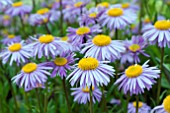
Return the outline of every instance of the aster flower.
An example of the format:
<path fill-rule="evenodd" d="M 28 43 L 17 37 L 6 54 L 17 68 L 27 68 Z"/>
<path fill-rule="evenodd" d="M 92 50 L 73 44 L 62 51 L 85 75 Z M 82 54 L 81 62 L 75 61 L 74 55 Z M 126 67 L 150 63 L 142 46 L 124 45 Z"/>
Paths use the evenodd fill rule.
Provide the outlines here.
<path fill-rule="evenodd" d="M 60 0 L 56 0 L 52 5 L 52 9 L 57 10 L 60 8 Z M 71 3 L 71 0 L 62 0 L 62 8 L 64 8 L 69 4 Z"/>
<path fill-rule="evenodd" d="M 20 36 L 16 36 L 12 34 L 9 34 L 11 35 L 7 35 L 3 40 L 2 38 L 2 43 L 5 45 L 12 43 L 20 42 L 21 41 L 21 37 Z"/>
<path fill-rule="evenodd" d="M 11 17 L 8 15 L 4 15 L 0 16 L 0 23 L 4 26 L 9 26 L 10 25 L 12 20 L 11 21 Z"/>
<path fill-rule="evenodd" d="M 153 25 L 147 26 L 143 35 L 143 37 L 147 40 L 152 44 L 154 44 L 158 43 L 158 46 L 162 48 L 162 47 L 166 47 L 167 44 L 169 48 L 170 46 L 170 37 L 169 39 L 170 35 L 170 24 L 169 20 L 159 20 Z"/>
<path fill-rule="evenodd" d="M 47 57 L 52 56 L 50 57 L 55 57 L 58 50 L 59 51 L 63 51 L 68 49 L 68 48 L 65 42 L 61 41 L 57 38 L 56 38 L 51 35 L 42 35 L 38 37 L 38 39 L 34 37 L 30 37 L 36 42 L 34 42 L 30 44 L 28 44 L 34 48 L 33 55 L 34 56 L 38 56 L 38 58 L 42 58 L 43 56 Z"/>
<path fill-rule="evenodd" d="M 132 39 L 129 41 L 126 40 L 124 43 L 125 47 L 126 47 L 128 52 L 124 53 L 127 54 L 131 55 L 130 54 L 133 56 L 133 60 L 135 63 L 140 62 L 140 60 L 138 56 L 140 54 L 144 55 L 144 56 L 148 57 L 150 56 L 146 54 L 143 49 L 146 48 L 147 44 L 143 37 L 141 36 L 132 36 Z"/>
<path fill-rule="evenodd" d="M 47 76 L 45 75 L 50 75 L 50 74 L 47 70 L 53 69 L 50 67 L 48 67 L 43 64 L 45 63 L 38 64 L 34 63 L 30 62 L 32 63 L 28 63 L 22 67 L 22 69 L 20 73 L 12 78 L 12 81 L 18 85 L 19 87 L 23 87 L 24 86 L 25 91 L 27 91 L 31 90 L 35 88 L 40 88 L 38 87 L 44 88 L 44 84 L 47 80 Z"/>
<path fill-rule="evenodd" d="M 0 10 L 4 10 L 12 4 L 12 1 L 10 0 L 0 0 Z"/>
<path fill-rule="evenodd" d="M 138 105 L 138 113 L 150 113 L 151 108 L 146 104 L 142 102 L 139 102 Z M 128 113 L 135 113 L 136 111 L 136 102 L 131 102 L 133 103 L 129 103 L 128 106 Z"/>
<path fill-rule="evenodd" d="M 128 11 L 133 12 L 133 13 L 138 11 L 139 10 L 139 6 L 135 5 L 131 3 L 132 4 L 128 3 L 121 3 L 123 4 L 118 4 L 110 6 L 115 8 L 118 7 L 116 8 L 121 8 L 125 10 L 126 11 Z"/>
<path fill-rule="evenodd" d="M 6 49 L 0 53 L 0 57 L 2 57 L 2 63 L 5 64 L 10 60 L 10 64 L 11 66 L 14 61 L 19 65 L 22 61 L 24 64 L 27 60 L 28 59 L 31 57 L 32 48 L 28 45 L 26 45 L 25 46 L 24 41 L 19 42 L 21 43 L 14 43 L 8 44 L 8 48 L 7 46 Z"/>
<path fill-rule="evenodd" d="M 152 23 L 150 19 L 149 18 L 145 18 L 142 24 L 143 28 L 142 26 L 142 33 L 146 32 L 147 26 L 152 26 Z"/>
<path fill-rule="evenodd" d="M 102 2 L 98 4 L 97 7 L 101 7 L 106 9 L 110 7 L 110 4 L 107 2 Z"/>
<path fill-rule="evenodd" d="M 70 64 L 73 64 L 75 60 L 74 58 L 75 54 L 70 52 L 62 52 L 59 56 L 55 58 L 55 60 L 51 62 L 47 62 L 48 65 L 52 67 L 53 67 L 53 71 L 52 72 L 51 77 L 56 77 L 54 76 L 59 75 L 62 79 L 67 76 L 67 74 L 68 70 L 72 70 L 73 68 L 74 67 Z"/>
<path fill-rule="evenodd" d="M 127 68 L 123 74 L 115 83 L 117 85 L 119 85 L 119 89 L 122 89 L 125 94 L 130 93 L 130 95 L 135 94 L 137 95 L 143 93 L 145 88 L 148 90 L 150 90 L 151 89 L 153 84 L 157 82 L 153 79 L 155 79 L 159 78 L 160 69 L 159 71 L 156 67 L 148 67 L 150 66 L 146 63 L 150 62 L 149 61 L 145 62 L 142 66 L 138 64 L 132 65 Z"/>
<path fill-rule="evenodd" d="M 170 113 L 170 95 L 169 95 L 163 100 L 163 104 L 159 106 L 157 106 L 150 112 L 153 113 Z"/>
<path fill-rule="evenodd" d="M 79 63 L 74 66 L 78 66 L 67 78 L 68 80 L 69 78 L 72 86 L 76 83 L 80 82 L 80 86 L 84 87 L 89 86 L 87 87 L 93 86 L 100 85 L 102 86 L 103 84 L 106 85 L 110 82 L 110 76 L 113 77 L 114 71 L 115 71 L 112 66 L 110 66 L 103 63 L 108 63 L 108 61 L 98 61 L 97 59 L 90 57 L 86 58 L 82 58 L 79 62 Z"/>
<path fill-rule="evenodd" d="M 68 33 L 68 37 L 70 42 L 74 45 L 80 45 L 86 41 L 86 40 L 90 39 L 91 35 L 93 35 L 93 34 L 101 32 L 103 30 L 101 30 L 99 25 L 95 25 L 91 27 L 85 26 L 81 26 L 78 28 L 73 28 L 69 27 L 67 31 Z"/>
<path fill-rule="evenodd" d="M 29 14 L 31 12 L 32 8 L 31 6 L 25 5 L 21 2 L 16 2 L 14 3 L 13 3 L 11 7 L 6 10 L 6 14 L 10 15 L 11 16 L 24 16 L 25 14 Z"/>
<path fill-rule="evenodd" d="M 73 96 L 74 96 L 74 101 L 76 101 L 81 104 L 87 104 L 85 103 L 90 102 L 90 97 L 89 92 L 90 94 L 90 89 L 88 87 L 82 88 L 84 87 L 81 87 L 77 88 L 71 88 L 72 91 L 75 91 L 70 94 Z M 96 101 L 100 102 L 102 96 L 102 92 L 96 87 L 93 86 L 92 89 L 92 97 L 93 103 L 96 103 Z"/>
<path fill-rule="evenodd" d="M 112 38 L 106 35 L 96 35 L 93 39 L 92 41 L 88 41 L 87 43 L 83 44 L 85 46 L 81 51 L 82 54 L 85 54 L 85 57 L 89 57 L 90 56 L 95 58 L 99 60 L 99 61 L 103 61 L 107 60 L 113 62 L 115 60 L 120 58 L 120 53 L 124 52 L 125 50 L 125 48 L 120 41 L 112 40 L 110 39 Z"/>
<path fill-rule="evenodd" d="M 107 26 L 107 28 L 111 29 L 109 30 L 116 29 L 122 29 L 126 27 L 126 26 L 131 24 L 135 21 L 136 17 L 136 15 L 131 13 L 128 11 L 124 10 L 121 8 L 111 8 L 109 9 L 104 13 L 103 14 L 100 18 L 100 22 L 102 25 L 103 26 Z"/>

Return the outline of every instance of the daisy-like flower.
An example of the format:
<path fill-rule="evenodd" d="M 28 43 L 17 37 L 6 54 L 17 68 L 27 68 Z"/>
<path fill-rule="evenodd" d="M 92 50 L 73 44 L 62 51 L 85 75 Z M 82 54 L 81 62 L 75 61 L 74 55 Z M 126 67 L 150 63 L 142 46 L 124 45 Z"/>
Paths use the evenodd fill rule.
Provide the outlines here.
<path fill-rule="evenodd" d="M 148 90 L 150 90 L 151 89 L 153 84 L 157 82 L 153 79 L 155 79 L 159 78 L 160 69 L 159 71 L 156 67 L 148 67 L 150 66 L 146 63 L 150 62 L 149 61 L 145 62 L 142 66 L 138 64 L 132 65 L 127 68 L 123 74 L 115 83 L 117 85 L 119 85 L 119 89 L 122 89 L 125 94 L 130 93 L 130 95 L 135 94 L 137 95 L 143 93 L 145 88 Z"/>
<path fill-rule="evenodd" d="M 0 11 L 3 10 L 4 10 L 12 4 L 12 1 L 10 0 L 0 0 Z"/>
<path fill-rule="evenodd" d="M 82 45 L 86 46 L 82 49 L 81 53 L 85 54 L 85 57 L 89 57 L 90 56 L 95 58 L 99 60 L 100 61 L 105 61 L 107 60 L 113 62 L 115 60 L 120 58 L 120 53 L 123 53 L 125 51 L 125 47 L 123 46 L 121 42 L 115 40 L 111 40 L 111 37 L 110 37 L 106 35 L 96 35 L 93 39 L 92 41 L 88 41 L 88 42 Z"/>
<path fill-rule="evenodd" d="M 81 104 L 87 104 L 85 103 L 90 102 L 90 97 L 89 92 L 90 94 L 90 89 L 88 87 L 82 88 L 84 87 L 81 87 L 77 88 L 71 88 L 72 92 L 73 91 L 71 94 L 73 97 L 74 95 L 74 101 L 76 101 Z M 102 95 L 102 93 L 98 88 L 93 86 L 92 89 L 92 97 L 93 103 L 96 103 L 96 101 L 100 102 Z"/>
<path fill-rule="evenodd" d="M 57 10 L 60 8 L 60 0 L 57 0 L 53 3 L 52 8 L 52 9 Z M 70 1 L 68 0 L 63 0 L 61 1 L 62 5 L 62 8 L 65 8 L 67 5 L 68 4 L 72 3 L 71 2 L 71 0 Z"/>
<path fill-rule="evenodd" d="M 88 86 L 88 87 L 92 86 L 101 85 L 101 87 L 104 83 L 105 87 L 110 81 L 110 76 L 113 77 L 114 71 L 115 71 L 112 66 L 110 66 L 106 64 L 103 63 L 108 63 L 108 61 L 98 61 L 97 59 L 90 57 L 86 58 L 82 58 L 76 66 L 78 66 L 67 78 L 68 80 L 69 78 L 72 86 L 76 83 L 80 82 L 80 86 L 84 87 Z"/>
<path fill-rule="evenodd" d="M 170 46 L 170 21 L 168 20 L 159 20 L 153 25 L 147 26 L 147 28 L 146 28 L 144 33 L 143 36 L 147 40 L 152 44 L 154 44 L 158 43 L 158 46 L 162 48 L 162 47 L 166 47 L 167 44 L 169 48 Z"/>
<path fill-rule="evenodd" d="M 27 60 L 28 59 L 31 57 L 32 48 L 28 45 L 26 45 L 25 46 L 24 41 L 19 42 L 21 43 L 14 43 L 8 44 L 8 48 L 7 46 L 6 49 L 2 52 L 0 53 L 0 57 L 2 57 L 2 61 L 4 65 L 5 64 L 10 60 L 10 64 L 11 66 L 14 61 L 19 65 L 22 61 L 24 64 Z"/>
<path fill-rule="evenodd" d="M 68 70 L 72 70 L 73 68 L 74 67 L 70 64 L 73 64 L 75 60 L 74 58 L 75 54 L 71 52 L 62 52 L 59 56 L 55 58 L 55 60 L 51 62 L 47 62 L 47 64 L 51 66 L 52 68 L 53 66 L 53 70 L 51 76 L 52 77 L 56 77 L 54 76 L 59 75 L 62 79 L 67 76 L 67 74 Z"/>
<path fill-rule="evenodd" d="M 68 37 L 70 42 L 74 45 L 80 45 L 89 39 L 90 39 L 91 35 L 96 34 L 94 33 L 99 33 L 103 30 L 101 30 L 99 25 L 95 25 L 91 27 L 85 26 L 81 26 L 78 28 L 73 28 L 69 27 L 67 31 L 68 33 Z"/>
<path fill-rule="evenodd" d="M 127 11 L 132 11 L 133 13 L 138 11 L 139 10 L 139 6 L 133 4 L 127 3 L 121 3 L 123 4 L 118 4 L 111 6 L 114 7 L 114 6 L 117 7 L 121 8 Z"/>
<path fill-rule="evenodd" d="M 54 37 L 51 35 L 42 35 L 37 38 L 39 39 L 32 37 L 32 39 L 36 42 L 34 42 L 30 44 L 28 44 L 34 48 L 33 55 L 34 56 L 38 56 L 38 58 L 42 58 L 43 56 L 47 57 L 52 56 L 50 57 L 55 57 L 56 55 L 56 51 L 63 51 L 68 49 L 68 48 L 65 42 L 64 41 L 60 41 L 59 39 Z"/>
<path fill-rule="evenodd" d="M 153 113 L 170 113 L 170 95 L 169 95 L 163 100 L 163 104 L 159 106 L 157 106 L 150 112 Z"/>
<path fill-rule="evenodd" d="M 4 15 L 0 16 L 0 23 L 4 26 L 9 26 L 10 25 L 12 20 L 11 21 L 11 17 L 8 15 Z"/>
<path fill-rule="evenodd" d="M 22 69 L 20 73 L 12 78 L 12 81 L 18 85 L 20 87 L 24 87 L 25 91 L 27 91 L 31 90 L 35 88 L 44 88 L 44 84 L 47 80 L 47 76 L 45 75 L 50 75 L 50 74 L 47 70 L 53 69 L 50 67 L 45 66 L 45 64 L 44 63 L 38 64 L 34 63 L 30 62 L 32 63 L 28 63 L 22 67 Z"/>
<path fill-rule="evenodd" d="M 17 2 L 13 3 L 11 7 L 6 10 L 6 14 L 10 15 L 11 16 L 24 16 L 25 14 L 29 14 L 31 12 L 32 8 L 31 6 L 25 5 L 24 6 L 23 2 Z"/>
<path fill-rule="evenodd" d="M 138 105 L 138 113 L 150 113 L 151 108 L 146 104 L 142 102 L 139 102 Z M 131 102 L 133 103 L 129 103 L 128 106 L 128 113 L 135 113 L 136 111 L 136 105 L 137 107 L 136 102 Z"/>
<path fill-rule="evenodd" d="M 21 41 L 21 37 L 20 36 L 16 36 L 12 34 L 9 34 L 11 35 L 7 35 L 3 40 L 2 38 L 2 43 L 5 45 L 12 43 L 20 42 Z"/>
<path fill-rule="evenodd" d="M 128 11 L 124 10 L 121 8 L 111 8 L 107 10 L 100 18 L 100 22 L 102 25 L 103 26 L 107 26 L 107 28 L 111 29 L 109 30 L 118 29 L 122 29 L 126 27 L 126 26 L 131 24 L 135 21 L 136 17 L 136 15 L 131 13 Z"/>
<path fill-rule="evenodd" d="M 102 2 L 98 4 L 97 7 L 101 7 L 106 9 L 110 7 L 110 4 L 107 2 Z"/>
<path fill-rule="evenodd" d="M 127 54 L 131 55 L 130 54 L 133 56 L 133 60 L 135 63 L 140 62 L 140 60 L 138 56 L 140 55 L 138 54 L 141 54 L 147 57 L 148 57 L 150 56 L 146 54 L 143 49 L 146 48 L 147 44 L 143 37 L 141 36 L 132 36 L 132 39 L 129 41 L 125 41 L 124 44 L 128 52 L 124 53 Z"/>

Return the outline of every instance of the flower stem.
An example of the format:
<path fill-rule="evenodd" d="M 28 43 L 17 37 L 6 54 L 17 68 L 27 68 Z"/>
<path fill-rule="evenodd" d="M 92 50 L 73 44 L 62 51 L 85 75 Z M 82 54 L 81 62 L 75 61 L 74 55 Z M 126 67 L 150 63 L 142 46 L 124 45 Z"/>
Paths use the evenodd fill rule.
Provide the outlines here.
<path fill-rule="evenodd" d="M 45 28 L 46 28 L 48 34 L 51 34 L 51 32 L 47 24 L 45 24 Z"/>
<path fill-rule="evenodd" d="M 118 29 L 116 27 L 115 32 L 115 40 L 118 40 L 119 38 Z"/>
<path fill-rule="evenodd" d="M 37 101 L 39 108 L 39 112 L 42 113 L 43 113 L 41 107 L 40 100 L 39 95 L 40 97 L 39 92 L 37 87 L 36 90 L 36 95 Z"/>
<path fill-rule="evenodd" d="M 137 94 L 136 96 L 136 113 L 138 113 L 139 100 L 139 96 Z"/>
<path fill-rule="evenodd" d="M 93 106 L 92 93 L 92 87 L 91 85 L 89 94 L 90 96 L 90 113 L 93 113 L 93 107 L 91 106 Z"/>
<path fill-rule="evenodd" d="M 157 98 L 157 106 L 159 104 L 160 100 L 159 100 L 161 89 L 161 82 L 163 71 L 163 64 L 164 60 L 163 62 L 164 58 L 164 47 L 162 47 L 161 52 L 161 56 L 160 69 L 161 73 L 160 74 L 160 78 L 158 80 L 158 85 Z"/>
<path fill-rule="evenodd" d="M 95 0 L 95 4 L 97 7 L 98 1 L 98 0 Z"/>
<path fill-rule="evenodd" d="M 23 35 L 26 39 L 26 36 L 24 35 L 26 35 L 24 22 L 21 16 L 20 15 L 20 19 L 22 26 Z"/>
<path fill-rule="evenodd" d="M 60 0 L 60 14 L 61 12 L 60 19 L 60 35 L 63 36 L 63 14 L 62 10 L 63 10 L 62 4 L 62 0 Z"/>
<path fill-rule="evenodd" d="M 130 98 L 130 94 L 128 92 L 126 101 L 125 112 L 127 113 L 128 111 L 128 105 Z"/>
<path fill-rule="evenodd" d="M 35 1 L 36 0 L 32 0 L 33 10 L 34 12 L 36 8 Z"/>
<path fill-rule="evenodd" d="M 28 113 L 31 113 L 31 109 L 30 104 L 28 98 L 27 92 L 24 91 L 25 100 L 28 107 Z"/>
<path fill-rule="evenodd" d="M 141 0 L 140 2 L 140 8 L 139 21 L 139 26 L 138 33 L 140 36 L 142 27 L 142 22 L 143 10 L 143 4 Z"/>
<path fill-rule="evenodd" d="M 65 78 L 65 76 L 62 80 L 64 91 L 66 98 L 67 105 L 68 111 L 68 113 L 71 113 L 70 102 L 69 104 L 68 94 L 66 86 L 66 84 L 65 80 L 66 82 Z"/>
<path fill-rule="evenodd" d="M 45 93 L 44 96 L 45 96 L 44 99 L 44 113 L 48 112 L 47 111 L 47 104 L 48 98 L 47 97 L 47 93 Z"/>
<path fill-rule="evenodd" d="M 102 96 L 104 97 L 102 97 L 104 105 L 105 113 L 108 113 L 107 105 L 106 100 L 104 93 L 104 87 L 102 87 Z"/>

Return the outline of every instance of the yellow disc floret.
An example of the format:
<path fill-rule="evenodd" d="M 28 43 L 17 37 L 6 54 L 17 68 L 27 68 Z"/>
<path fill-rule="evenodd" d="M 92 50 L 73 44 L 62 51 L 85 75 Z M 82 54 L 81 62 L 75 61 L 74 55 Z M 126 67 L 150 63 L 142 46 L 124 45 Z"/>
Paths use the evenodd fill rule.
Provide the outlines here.
<path fill-rule="evenodd" d="M 18 7 L 23 5 L 23 3 L 21 2 L 16 2 L 11 5 L 14 7 Z"/>
<path fill-rule="evenodd" d="M 78 8 L 82 6 L 83 4 L 83 2 L 78 2 L 74 4 L 74 7 Z"/>
<path fill-rule="evenodd" d="M 12 34 L 7 36 L 9 37 L 7 38 L 11 39 L 15 38 L 15 35 Z"/>
<path fill-rule="evenodd" d="M 26 73 L 30 73 L 36 70 L 37 68 L 37 64 L 33 63 L 29 63 L 27 64 L 22 67 L 22 71 Z"/>
<path fill-rule="evenodd" d="M 123 10 L 120 8 L 113 8 L 109 10 L 108 10 L 107 14 L 112 17 L 117 17 L 123 15 Z"/>
<path fill-rule="evenodd" d="M 49 9 L 48 8 L 44 8 L 39 10 L 38 9 L 37 14 L 43 15 L 49 12 Z"/>
<path fill-rule="evenodd" d="M 158 20 L 154 25 L 155 28 L 161 30 L 166 30 L 170 29 L 170 22 L 166 20 Z"/>
<path fill-rule="evenodd" d="M 122 8 L 126 9 L 127 8 L 131 5 L 128 3 L 123 3 L 122 6 Z"/>
<path fill-rule="evenodd" d="M 97 7 L 101 6 L 107 8 L 111 5 L 107 2 L 103 2 L 99 4 L 98 3 Z"/>
<path fill-rule="evenodd" d="M 141 108 L 143 105 L 143 103 L 141 102 L 138 103 L 138 108 Z M 133 102 L 133 106 L 136 108 L 137 105 L 136 102 Z"/>
<path fill-rule="evenodd" d="M 57 66 L 65 66 L 63 65 L 67 64 L 67 59 L 62 57 L 59 57 L 55 59 L 54 62 Z"/>
<path fill-rule="evenodd" d="M 128 78 L 131 78 L 140 76 L 143 71 L 142 66 L 141 66 L 137 64 L 135 65 L 130 66 L 126 69 L 125 73 Z"/>
<path fill-rule="evenodd" d="M 38 40 L 39 40 L 40 43 L 47 43 L 45 44 L 52 42 L 54 39 L 55 38 L 51 35 L 42 35 L 44 36 L 40 36 Z"/>
<path fill-rule="evenodd" d="M 19 51 L 22 47 L 23 46 L 19 43 L 15 43 L 13 44 L 8 47 L 9 51 L 14 52 Z"/>
<path fill-rule="evenodd" d="M 92 41 L 95 45 L 100 46 L 106 46 L 110 44 L 112 40 L 111 39 L 109 36 L 105 35 L 96 35 L 93 39 Z"/>
<path fill-rule="evenodd" d="M 150 23 L 152 21 L 148 18 L 145 18 L 144 23 Z"/>
<path fill-rule="evenodd" d="M 130 46 L 129 45 L 129 50 L 133 51 L 131 52 L 135 52 L 139 50 L 140 50 L 140 46 L 138 44 L 134 44 Z"/>
<path fill-rule="evenodd" d="M 90 91 L 90 90 L 86 85 L 86 88 L 82 88 L 82 91 L 86 93 L 89 93 Z M 92 86 L 92 92 L 94 90 L 94 86 Z"/>
<path fill-rule="evenodd" d="M 79 61 L 78 66 L 81 70 L 95 70 L 99 65 L 99 63 L 97 59 L 89 57 L 90 58 L 83 58 Z"/>
<path fill-rule="evenodd" d="M 9 20 L 10 18 L 10 16 L 8 15 L 4 15 L 3 18 L 5 20 Z"/>
<path fill-rule="evenodd" d="M 88 27 L 81 27 L 77 29 L 76 32 L 77 35 L 84 35 L 89 33 L 90 32 L 90 28 Z"/>
<path fill-rule="evenodd" d="M 163 102 L 163 105 L 166 112 L 170 113 L 170 95 L 166 97 Z"/>
<path fill-rule="evenodd" d="M 63 41 L 67 41 L 68 39 L 68 37 L 66 36 L 64 37 L 62 37 L 61 40 Z"/>
<path fill-rule="evenodd" d="M 92 18 L 96 18 L 97 17 L 97 13 L 92 13 L 88 15 L 90 16 L 88 17 Z"/>

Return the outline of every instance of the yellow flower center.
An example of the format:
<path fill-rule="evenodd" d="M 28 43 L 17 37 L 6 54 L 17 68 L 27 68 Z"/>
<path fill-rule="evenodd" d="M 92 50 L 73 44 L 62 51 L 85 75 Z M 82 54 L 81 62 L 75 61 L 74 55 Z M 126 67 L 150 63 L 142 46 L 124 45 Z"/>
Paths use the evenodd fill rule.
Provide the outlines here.
<path fill-rule="evenodd" d="M 140 76 L 140 75 L 143 71 L 142 66 L 141 66 L 137 64 L 135 65 L 130 66 L 126 69 L 125 73 L 127 77 L 131 78 Z"/>
<path fill-rule="evenodd" d="M 88 15 L 90 16 L 88 17 L 92 18 L 96 18 L 97 17 L 97 13 L 92 13 Z"/>
<path fill-rule="evenodd" d="M 23 46 L 19 43 L 15 43 L 11 45 L 7 48 L 12 52 L 15 52 L 20 50 L 22 47 Z"/>
<path fill-rule="evenodd" d="M 39 10 L 38 9 L 37 14 L 43 15 L 49 12 L 49 9 L 48 8 L 44 8 Z"/>
<path fill-rule="evenodd" d="M 23 3 L 21 2 L 16 2 L 11 5 L 14 7 L 18 7 L 23 5 Z"/>
<path fill-rule="evenodd" d="M 45 23 L 49 22 L 48 21 L 48 18 L 44 18 L 43 21 Z"/>
<path fill-rule="evenodd" d="M 29 63 L 27 64 L 22 67 L 22 71 L 26 73 L 30 73 L 36 70 L 37 68 L 37 64 L 33 63 Z"/>
<path fill-rule="evenodd" d="M 62 57 L 59 57 L 55 59 L 54 62 L 57 66 L 65 66 L 63 65 L 67 64 L 67 59 Z"/>
<path fill-rule="evenodd" d="M 123 3 L 122 6 L 122 8 L 126 9 L 127 8 L 131 5 L 128 3 Z"/>
<path fill-rule="evenodd" d="M 78 8 L 82 6 L 83 4 L 83 2 L 78 2 L 74 4 L 74 7 Z"/>
<path fill-rule="evenodd" d="M 145 18 L 144 23 L 150 23 L 151 22 L 149 18 Z"/>
<path fill-rule="evenodd" d="M 76 32 L 77 35 L 81 35 L 88 34 L 90 32 L 90 28 L 86 27 L 81 27 L 77 29 Z"/>
<path fill-rule="evenodd" d="M 64 37 L 62 37 L 61 40 L 63 41 L 67 41 L 68 39 L 68 37 L 66 36 Z"/>
<path fill-rule="evenodd" d="M 166 20 L 158 20 L 154 25 L 155 28 L 161 30 L 166 30 L 170 29 L 170 22 Z"/>
<path fill-rule="evenodd" d="M 92 41 L 95 45 L 100 46 L 106 46 L 110 44 L 112 40 L 111 39 L 109 36 L 105 35 L 96 35 L 93 39 Z"/>
<path fill-rule="evenodd" d="M 112 17 L 115 17 L 123 15 L 123 10 L 120 8 L 113 8 L 109 10 L 108 10 L 107 14 Z"/>
<path fill-rule="evenodd" d="M 97 7 L 100 6 L 107 8 L 111 5 L 107 2 L 103 2 L 99 4 L 98 3 Z"/>
<path fill-rule="evenodd" d="M 55 38 L 51 35 L 42 35 L 44 36 L 40 36 L 38 40 L 39 40 L 40 43 L 47 43 L 45 44 L 52 42 L 54 39 Z"/>
<path fill-rule="evenodd" d="M 143 103 L 141 102 L 138 103 L 138 108 L 141 108 L 143 105 Z M 133 105 L 136 109 L 137 103 L 136 102 L 133 102 Z"/>
<path fill-rule="evenodd" d="M 9 20 L 10 18 L 10 16 L 6 15 L 4 15 L 3 18 L 5 20 Z"/>
<path fill-rule="evenodd" d="M 16 36 L 12 34 L 10 35 L 8 35 L 9 40 L 10 39 L 12 39 Z"/>
<path fill-rule="evenodd" d="M 86 88 L 82 88 L 82 91 L 86 93 L 89 93 L 90 91 L 90 90 L 86 85 Z M 92 86 L 92 92 L 94 90 L 94 86 Z"/>
<path fill-rule="evenodd" d="M 129 50 L 133 51 L 131 52 L 135 52 L 139 50 L 140 50 L 140 46 L 138 44 L 134 44 L 130 46 L 129 45 Z"/>
<path fill-rule="evenodd" d="M 166 112 L 170 113 L 170 95 L 168 96 L 164 99 L 163 104 L 165 111 L 168 111 Z"/>
<path fill-rule="evenodd" d="M 99 64 L 98 60 L 94 58 L 88 57 L 90 58 L 83 58 L 79 61 L 78 66 L 80 69 L 85 70 L 93 70 L 97 68 Z"/>

